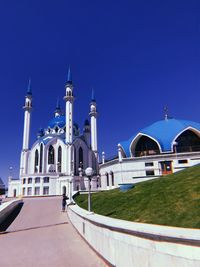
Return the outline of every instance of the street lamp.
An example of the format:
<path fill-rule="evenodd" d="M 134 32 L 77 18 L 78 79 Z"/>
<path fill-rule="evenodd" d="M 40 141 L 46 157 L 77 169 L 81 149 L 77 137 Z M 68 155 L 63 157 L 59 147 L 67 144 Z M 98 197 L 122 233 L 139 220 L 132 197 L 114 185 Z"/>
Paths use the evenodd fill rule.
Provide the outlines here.
<path fill-rule="evenodd" d="M 88 178 L 88 212 L 91 212 L 91 193 L 90 184 L 92 177 L 93 173 L 93 169 L 90 167 L 89 167 L 85 169 L 85 173 Z"/>

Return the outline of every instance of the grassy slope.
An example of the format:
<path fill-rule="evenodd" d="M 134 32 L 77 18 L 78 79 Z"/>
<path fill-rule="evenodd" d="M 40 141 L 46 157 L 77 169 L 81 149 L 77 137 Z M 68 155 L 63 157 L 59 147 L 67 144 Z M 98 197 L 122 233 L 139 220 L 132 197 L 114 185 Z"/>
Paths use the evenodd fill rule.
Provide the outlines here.
<path fill-rule="evenodd" d="M 121 192 L 117 189 L 104 192 L 100 192 L 92 195 L 92 210 L 97 213 L 115 218 L 139 222 L 185 227 L 196 228 L 200 228 L 200 166 L 195 166 L 175 174 L 170 175 L 154 180 L 141 183 L 137 185 L 132 189 L 126 192 Z M 76 199 L 77 204 L 87 210 L 87 195 L 79 195 Z"/>

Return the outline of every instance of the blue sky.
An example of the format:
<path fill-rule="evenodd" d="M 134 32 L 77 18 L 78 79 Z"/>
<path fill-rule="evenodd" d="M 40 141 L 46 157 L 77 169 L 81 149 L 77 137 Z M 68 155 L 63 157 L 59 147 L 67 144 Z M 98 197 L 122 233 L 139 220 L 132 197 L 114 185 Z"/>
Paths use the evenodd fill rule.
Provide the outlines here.
<path fill-rule="evenodd" d="M 71 65 L 76 100 L 74 104 L 75 121 L 82 127 L 84 121 L 88 116 L 91 88 L 95 90 L 99 113 L 98 122 L 99 150 L 104 150 L 107 156 L 115 155 L 117 143 L 128 138 L 140 129 L 164 117 L 163 112 L 164 106 L 168 106 L 170 115 L 176 118 L 199 121 L 200 109 L 199 103 L 200 95 L 200 2 L 191 0 L 147 1 L 122 0 L 114 1 L 103 0 L 99 1 L 37 0 L 2 0 L 0 4 L 0 100 L 1 120 L 0 143 L 0 175 L 6 182 L 9 166 L 13 166 L 13 174 L 18 177 L 20 153 L 22 145 L 23 123 L 23 112 L 22 108 L 29 77 L 32 79 L 33 100 L 34 109 L 32 114 L 31 143 L 35 141 L 37 131 L 39 127 L 46 127 L 53 116 L 57 97 L 63 98 L 68 66 Z M 64 101 L 61 104 L 64 109 Z"/>

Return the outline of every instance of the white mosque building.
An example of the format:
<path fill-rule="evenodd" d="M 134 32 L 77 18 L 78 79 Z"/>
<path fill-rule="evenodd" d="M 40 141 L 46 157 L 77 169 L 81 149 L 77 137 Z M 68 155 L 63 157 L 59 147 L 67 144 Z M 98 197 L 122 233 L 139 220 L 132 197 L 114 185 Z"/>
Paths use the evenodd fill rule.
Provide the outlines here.
<path fill-rule="evenodd" d="M 156 122 L 149 126 L 135 133 L 129 140 L 118 143 L 118 151 L 117 155 L 114 159 L 107 161 L 105 159 L 105 152 L 102 153 L 102 164 L 100 165 L 101 189 L 111 189 L 120 186 L 123 188 L 127 188 L 133 184 L 151 179 L 153 179 L 182 170 L 186 168 L 200 163 L 200 123 L 186 120 L 179 120 L 169 117 L 166 112 L 164 119 Z"/>
<path fill-rule="evenodd" d="M 90 166 L 94 171 L 93 177 L 91 183 L 91 189 L 96 190 L 99 186 L 99 181 L 98 177 L 99 171 L 98 160 L 97 137 L 97 108 L 95 99 L 93 94 L 89 112 L 90 120 L 85 120 L 83 132 L 81 135 L 78 125 L 74 123 L 73 114 L 74 99 L 73 86 L 70 69 L 69 68 L 67 82 L 65 87 L 66 91 L 64 98 L 66 106 L 64 115 L 58 102 L 57 104 L 53 119 L 49 123 L 48 128 L 39 130 L 36 142 L 30 147 L 30 129 L 32 106 L 32 96 L 31 85 L 29 84 L 25 99 L 24 112 L 24 124 L 23 143 L 20 162 L 20 176 L 17 180 L 10 177 L 8 187 L 8 197 L 23 196 L 33 196 L 56 195 L 60 195 L 64 193 L 68 195 L 73 191 L 80 190 L 88 190 L 88 178 L 83 176 L 83 170 Z"/>

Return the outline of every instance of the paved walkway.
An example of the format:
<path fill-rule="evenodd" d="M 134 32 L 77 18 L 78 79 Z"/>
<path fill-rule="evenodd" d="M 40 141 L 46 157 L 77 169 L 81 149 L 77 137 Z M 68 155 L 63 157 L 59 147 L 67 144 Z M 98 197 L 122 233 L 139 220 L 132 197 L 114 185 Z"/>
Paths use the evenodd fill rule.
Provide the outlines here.
<path fill-rule="evenodd" d="M 18 216 L 11 226 L 7 230 L 6 234 L 0 234 L 0 267 L 12 267 L 16 266 L 23 267 L 91 267 L 107 266 L 84 241 L 77 233 L 68 220 L 66 213 L 61 212 L 61 198 L 56 197 L 54 198 L 41 198 L 25 199 L 23 208 Z"/>

